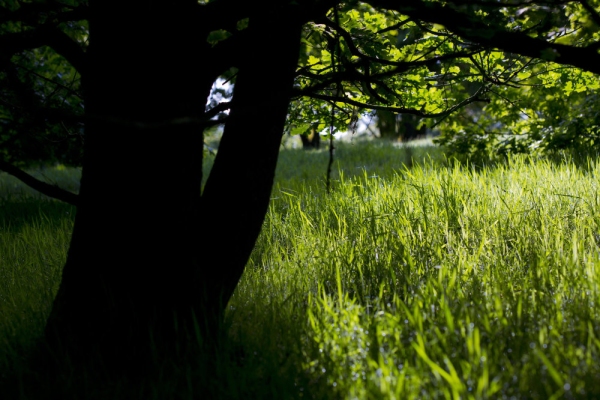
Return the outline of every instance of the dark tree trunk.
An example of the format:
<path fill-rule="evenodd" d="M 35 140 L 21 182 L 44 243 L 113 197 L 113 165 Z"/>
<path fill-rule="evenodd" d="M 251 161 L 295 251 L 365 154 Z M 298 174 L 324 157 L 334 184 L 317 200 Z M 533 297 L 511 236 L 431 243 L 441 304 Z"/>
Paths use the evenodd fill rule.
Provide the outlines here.
<path fill-rule="evenodd" d="M 414 140 L 424 136 L 426 133 L 426 128 L 424 125 L 419 128 L 417 128 L 421 120 L 417 116 L 408 114 L 402 114 L 398 122 L 399 124 L 399 138 L 402 142 L 406 142 Z"/>
<path fill-rule="evenodd" d="M 293 13 L 283 14 L 273 7 L 256 18 L 250 19 L 251 39 L 255 43 L 277 34 L 279 46 L 276 50 L 268 46 L 247 46 L 234 90 L 233 105 L 220 143 L 219 150 L 202 196 L 202 224 L 207 227 L 203 231 L 202 244 L 207 250 L 202 255 L 201 279 L 206 303 L 205 309 L 216 310 L 215 316 L 205 311 L 204 316 L 211 319 L 209 325 L 219 321 L 238 282 L 260 232 L 269 204 L 277 160 L 292 89 L 299 54 L 302 23 Z M 269 60 L 268 69 L 261 60 Z"/>
<path fill-rule="evenodd" d="M 317 132 L 313 129 L 310 134 L 306 135 L 300 135 L 300 138 L 302 142 L 303 148 L 305 150 L 310 150 L 319 149 L 320 147 L 321 138 L 318 132 Z"/>
<path fill-rule="evenodd" d="M 46 337 L 52 346 L 70 352 L 72 357 L 85 356 L 95 352 L 120 359 L 124 362 L 148 350 L 150 326 L 172 328 L 175 314 L 191 313 L 196 270 L 198 266 L 200 231 L 199 209 L 202 157 L 202 129 L 195 124 L 171 124 L 173 120 L 202 114 L 215 74 L 207 69 L 209 62 L 197 57 L 204 44 L 199 39 L 192 19 L 186 21 L 184 17 L 193 15 L 191 1 L 163 7 L 140 4 L 135 13 L 119 9 L 117 1 L 93 2 L 90 24 L 89 70 L 84 78 L 85 103 L 87 119 L 80 197 L 71 244 L 60 287 L 46 331 Z"/>
<path fill-rule="evenodd" d="M 388 111 L 381 111 L 377 111 L 378 122 L 378 126 L 381 138 L 406 142 L 416 139 L 425 135 L 426 131 L 425 125 L 418 129 L 417 127 L 420 121 L 418 116 L 407 114 L 398 115 Z"/>
<path fill-rule="evenodd" d="M 398 136 L 398 132 L 397 115 L 391 112 L 379 110 L 377 113 L 377 122 L 381 138 L 393 140 L 397 140 Z"/>
<path fill-rule="evenodd" d="M 191 8 L 196 1 L 140 6 L 136 13 L 116 12 L 119 2 L 106 0 L 92 4 L 93 17 L 90 21 L 90 67 L 84 81 L 87 122 L 80 196 L 71 245 L 60 288 L 46 330 L 47 342 L 54 352 L 69 353 L 72 359 L 100 357 L 107 365 L 145 364 L 157 341 L 173 342 L 198 322 L 207 336 L 216 336 L 227 304 L 239 280 L 259 233 L 268 207 L 276 163 L 299 51 L 301 24 L 288 16 L 265 14 L 250 21 L 251 43 L 260 43 L 275 32 L 283 45 L 274 59 L 271 45 L 246 46 L 235 88 L 233 104 L 213 169 L 201 198 L 202 132 L 198 125 L 171 122 L 202 112 L 213 81 L 219 71 L 210 70 L 212 61 L 198 57 L 206 46 L 206 35 L 198 33 Z"/>

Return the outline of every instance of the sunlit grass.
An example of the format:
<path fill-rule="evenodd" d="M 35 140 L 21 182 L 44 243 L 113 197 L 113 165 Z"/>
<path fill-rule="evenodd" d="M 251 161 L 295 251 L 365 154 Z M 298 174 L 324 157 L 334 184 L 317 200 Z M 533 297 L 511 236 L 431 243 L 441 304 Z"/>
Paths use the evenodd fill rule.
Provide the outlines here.
<path fill-rule="evenodd" d="M 252 297 L 252 310 L 272 309 L 282 313 L 303 315 L 307 325 L 300 348 L 302 365 L 312 378 L 313 384 L 344 398 L 486 398 L 492 396 L 539 397 L 592 397 L 600 395 L 599 286 L 600 282 L 598 168 L 595 164 L 586 170 L 540 161 L 532 163 L 519 161 L 477 172 L 458 167 L 448 168 L 429 166 L 402 169 L 390 180 L 368 175 L 340 182 L 334 195 L 324 196 L 314 190 L 287 190 L 282 182 L 248 271 L 232 305 L 241 317 L 239 302 Z"/>
<path fill-rule="evenodd" d="M 412 152 L 375 143 L 342 145 L 337 153 L 332 193 L 328 195 L 324 187 L 327 151 L 282 150 L 276 186 L 261 236 L 228 310 L 229 340 L 217 355 L 198 354 L 199 361 L 210 357 L 213 381 L 207 382 L 202 365 L 178 366 L 177 374 L 157 374 L 163 378 L 147 382 L 145 387 L 111 394 L 111 398 L 131 398 L 131 393 L 144 393 L 146 398 L 194 398 L 200 391 L 205 398 L 397 398 L 600 398 L 600 314 L 598 310 L 600 275 L 600 199 L 599 184 L 600 166 L 592 161 L 586 166 L 519 159 L 492 168 L 447 166 L 438 149 L 425 148 Z M 4 200 L 0 210 L 0 354 L 33 338 L 41 331 L 51 297 L 56 288 L 68 246 L 73 209 L 53 202 Z M 83 391 L 90 398 L 100 398 L 91 381 Z"/>

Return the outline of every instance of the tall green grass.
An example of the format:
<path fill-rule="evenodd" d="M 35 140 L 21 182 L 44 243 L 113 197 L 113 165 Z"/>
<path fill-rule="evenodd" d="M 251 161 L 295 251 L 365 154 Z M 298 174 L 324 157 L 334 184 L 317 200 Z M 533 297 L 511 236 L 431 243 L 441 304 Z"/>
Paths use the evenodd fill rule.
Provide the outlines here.
<path fill-rule="evenodd" d="M 241 316 L 237 302 L 251 298 L 252 310 L 271 309 L 287 318 L 296 314 L 306 325 L 299 348 L 301 363 L 311 378 L 309 391 L 332 392 L 342 398 L 479 398 L 513 396 L 517 398 L 600 397 L 598 284 L 600 276 L 599 249 L 600 242 L 598 177 L 600 166 L 591 162 L 586 169 L 547 161 L 515 160 L 507 165 L 475 171 L 458 166 L 447 168 L 427 164 L 397 171 L 394 177 L 385 179 L 365 173 L 362 177 L 340 180 L 337 191 L 326 197 L 318 187 L 288 188 L 281 182 L 260 240 L 233 305 Z"/>
<path fill-rule="evenodd" d="M 6 367 L 7 360 L 15 350 L 29 347 L 41 332 L 50 309 L 52 300 L 58 288 L 61 273 L 66 257 L 75 208 L 69 205 L 49 199 L 23 184 L 12 176 L 2 173 L 0 177 L 0 368 Z M 77 170 L 58 168 L 46 168 L 30 171 L 34 176 L 77 193 L 79 173 Z"/>
<path fill-rule="evenodd" d="M 228 309 L 229 337 L 218 353 L 192 356 L 205 361 L 183 366 L 130 390 L 111 394 L 111 398 L 147 397 L 151 398 L 219 398 L 323 398 L 366 399 L 389 398 L 600 398 L 600 314 L 598 310 L 600 275 L 600 164 L 590 161 L 586 166 L 514 157 L 506 164 L 474 169 L 446 163 L 437 148 L 421 149 L 409 163 L 405 149 L 373 144 L 339 146 L 332 194 L 325 193 L 326 152 L 282 151 L 272 202 L 259 241 Z M 70 226 L 68 209 L 53 203 L 30 202 L 32 208 L 15 211 L 26 202 L 2 204 L 0 276 L 11 276 L 13 284 L 0 286 L 0 326 L 14 328 L 0 330 L 0 351 L 39 332 L 65 256 Z M 101 399 L 92 382 L 78 384 L 83 397 Z M 209 382 L 204 378 L 207 367 L 217 380 Z"/>

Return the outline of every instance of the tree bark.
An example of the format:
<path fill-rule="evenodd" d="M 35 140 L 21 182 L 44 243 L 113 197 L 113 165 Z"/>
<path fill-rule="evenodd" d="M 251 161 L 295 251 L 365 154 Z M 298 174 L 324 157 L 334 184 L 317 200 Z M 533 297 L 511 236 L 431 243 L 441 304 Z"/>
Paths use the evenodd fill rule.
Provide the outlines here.
<path fill-rule="evenodd" d="M 191 313 L 198 265 L 201 222 L 199 218 L 200 189 L 202 174 L 202 128 L 194 124 L 174 124 L 169 121 L 202 114 L 216 72 L 210 70 L 210 63 L 198 56 L 206 46 L 204 37 L 199 36 L 192 18 L 195 1 L 140 3 L 135 12 L 127 12 L 134 7 L 120 8 L 117 1 L 103 0 L 91 3 L 89 66 L 83 82 L 87 120 L 80 194 L 71 244 L 61 283 L 46 330 L 46 339 L 55 352 L 69 353 L 71 358 L 93 358 L 92 354 L 124 365 L 150 351 L 151 336 L 162 330 L 165 335 L 175 336 L 174 319 Z"/>
<path fill-rule="evenodd" d="M 275 49 L 268 46 L 247 47 L 234 90 L 233 103 L 215 161 L 202 196 L 202 222 L 206 228 L 203 232 L 202 245 L 207 251 L 202 254 L 201 281 L 204 285 L 202 291 L 205 303 L 202 307 L 209 326 L 221 320 L 226 305 L 233 293 L 251 253 L 262 226 L 268 208 L 285 121 L 291 96 L 300 47 L 300 39 L 302 23 L 292 10 L 280 11 L 277 6 L 262 11 L 261 15 L 250 19 L 251 39 L 254 43 L 276 35 L 282 45 Z"/>
<path fill-rule="evenodd" d="M 205 48 L 206 34 L 197 33 L 190 9 L 195 1 L 171 3 L 164 1 L 139 7 L 135 14 L 116 13 L 117 2 L 104 0 L 91 4 L 89 67 L 83 83 L 87 117 L 83 167 L 78 209 L 70 248 L 61 283 L 46 330 L 46 341 L 53 352 L 68 353 L 73 360 L 100 359 L 116 371 L 147 364 L 158 342 L 171 346 L 199 326 L 210 341 L 217 336 L 226 306 L 240 278 L 258 236 L 268 208 L 276 163 L 298 58 L 302 23 L 289 11 L 284 15 L 284 8 L 271 7 L 250 20 L 249 43 L 244 46 L 231 109 L 214 165 L 201 197 L 202 131 L 197 125 L 168 122 L 202 113 L 212 83 L 220 71 L 211 70 L 212 62 L 197 57 Z M 276 34 L 284 45 L 276 51 L 261 42 Z"/>

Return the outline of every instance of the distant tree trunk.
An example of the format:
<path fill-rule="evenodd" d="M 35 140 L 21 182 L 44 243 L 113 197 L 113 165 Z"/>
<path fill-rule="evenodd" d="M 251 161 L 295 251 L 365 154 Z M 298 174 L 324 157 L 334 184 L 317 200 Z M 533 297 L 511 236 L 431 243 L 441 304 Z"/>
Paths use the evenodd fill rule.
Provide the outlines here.
<path fill-rule="evenodd" d="M 400 115 L 387 111 L 378 110 L 377 113 L 377 122 L 381 138 L 406 142 L 416 139 L 425 135 L 426 133 L 426 127 L 417 128 L 420 121 L 419 117 L 409 114 L 404 114 Z"/>
<path fill-rule="evenodd" d="M 377 110 L 377 125 L 379 129 L 381 139 L 382 138 L 392 140 L 398 140 L 398 133 L 397 114 L 387 111 Z"/>
<path fill-rule="evenodd" d="M 417 128 L 420 122 L 420 118 L 414 115 L 408 114 L 402 114 L 399 119 L 399 137 L 402 142 L 407 142 L 423 137 L 426 133 L 426 128 L 424 125 L 419 128 Z"/>
<path fill-rule="evenodd" d="M 109 366 L 146 365 L 155 343 L 174 343 L 198 323 L 207 338 L 216 334 L 227 303 L 242 273 L 261 228 L 267 209 L 299 51 L 301 26 L 288 16 L 265 14 L 251 22 L 252 40 L 258 42 L 276 31 L 283 44 L 269 69 L 258 63 L 272 57 L 271 46 L 246 46 L 235 88 L 234 101 L 213 168 L 201 198 L 202 133 L 198 125 L 168 123 L 177 118 L 194 116 L 204 108 L 212 83 L 220 71 L 211 70 L 211 61 L 201 58 L 206 37 L 195 32 L 197 21 L 184 2 L 142 7 L 134 14 L 118 11 L 118 1 L 93 2 L 90 24 L 89 70 L 84 78 L 86 125 L 84 157 L 79 202 L 71 244 L 58 295 L 46 328 L 47 343 L 55 352 L 68 353 L 75 359 L 101 359 Z M 256 116 L 269 113 L 266 123 L 253 126 Z"/>
<path fill-rule="evenodd" d="M 321 138 L 319 133 L 314 130 L 316 129 L 312 129 L 310 134 L 306 135 L 300 135 L 300 138 L 302 142 L 304 151 L 305 150 L 310 150 L 319 149 L 320 147 Z"/>

